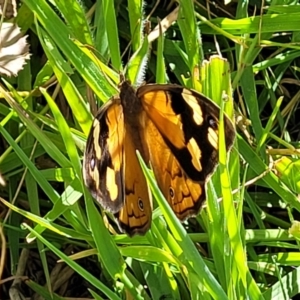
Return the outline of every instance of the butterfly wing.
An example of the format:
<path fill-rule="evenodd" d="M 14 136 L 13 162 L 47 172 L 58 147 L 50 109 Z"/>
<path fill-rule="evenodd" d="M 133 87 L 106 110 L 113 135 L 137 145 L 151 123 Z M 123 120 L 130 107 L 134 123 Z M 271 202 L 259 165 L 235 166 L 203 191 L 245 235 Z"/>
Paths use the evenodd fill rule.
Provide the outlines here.
<path fill-rule="evenodd" d="M 101 107 L 94 121 L 88 137 L 83 161 L 84 170 L 83 175 L 85 183 L 92 195 L 101 205 L 105 209 L 113 213 L 117 213 L 123 206 L 125 197 L 124 180 L 124 140 L 125 134 L 123 109 L 119 102 L 114 99 L 109 101 Z"/>
<path fill-rule="evenodd" d="M 135 130 L 130 124 L 125 124 L 123 107 L 120 103 L 120 99 L 116 97 L 101 107 L 93 123 L 87 142 L 84 158 L 84 170 L 83 174 L 85 183 L 94 198 L 100 203 L 102 207 L 116 216 L 120 230 L 131 236 L 135 234 L 144 234 L 149 228 L 151 224 L 152 206 L 150 195 L 146 181 L 136 155 L 136 149 L 140 150 L 142 154 L 145 152 L 140 146 L 139 134 Z"/>
<path fill-rule="evenodd" d="M 138 97 L 140 97 L 144 109 L 150 121 L 146 123 L 145 130 L 146 138 L 149 145 L 150 159 L 156 177 L 160 188 L 169 202 L 179 219 L 183 220 L 188 217 L 198 213 L 205 198 L 205 184 L 217 165 L 218 161 L 218 142 L 219 108 L 203 95 L 191 90 L 188 90 L 176 85 L 147 85 L 138 89 Z M 225 125 L 226 147 L 227 151 L 232 146 L 235 135 L 233 125 L 227 116 L 224 117 Z"/>
<path fill-rule="evenodd" d="M 143 156 L 143 151 L 140 147 L 139 133 L 136 129 L 131 127 L 130 124 L 126 124 L 126 133 L 124 142 L 125 158 L 125 195 L 126 199 L 123 208 L 115 215 L 118 220 L 119 226 L 123 232 L 125 232 L 130 236 L 137 234 L 144 234 L 149 228 L 151 224 L 152 214 L 152 201 L 151 196 L 145 177 L 143 173 L 136 154 L 136 150 L 139 149 Z"/>
<path fill-rule="evenodd" d="M 177 217 L 182 221 L 191 216 L 196 215 L 199 211 L 205 199 L 205 194 L 204 181 L 200 182 L 192 181 L 186 174 L 176 158 L 171 151 L 170 147 L 168 147 L 159 131 L 152 121 L 148 120 L 144 131 L 146 139 L 149 144 L 151 166 L 153 170 L 160 189 L 169 203 Z"/>
<path fill-rule="evenodd" d="M 179 86 L 173 85 L 147 85 L 138 89 L 138 95 L 141 99 L 144 109 L 148 116 L 161 134 L 166 144 L 170 149 L 185 172 L 193 181 L 206 181 L 208 176 L 213 172 L 218 162 L 218 137 L 219 117 L 220 109 L 210 100 L 203 95 L 192 90 L 185 89 Z M 229 150 L 233 143 L 235 137 L 235 133 L 233 125 L 230 119 L 225 114 L 224 118 L 225 124 L 225 129 L 226 149 Z"/>

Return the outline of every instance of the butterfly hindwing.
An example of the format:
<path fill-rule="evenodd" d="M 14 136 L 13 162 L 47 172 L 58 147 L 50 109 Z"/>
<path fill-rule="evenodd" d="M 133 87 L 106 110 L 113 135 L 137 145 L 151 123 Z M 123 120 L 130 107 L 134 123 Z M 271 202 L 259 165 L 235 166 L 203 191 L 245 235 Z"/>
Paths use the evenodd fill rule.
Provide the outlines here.
<path fill-rule="evenodd" d="M 124 178 L 123 174 L 124 170 L 124 140 L 125 134 L 123 108 L 117 101 L 110 101 L 102 106 L 94 120 L 87 142 L 84 158 L 84 177 L 85 183 L 94 198 L 101 204 L 103 208 L 113 213 L 118 212 L 122 207 L 125 199 Z"/>
<path fill-rule="evenodd" d="M 194 182 L 188 177 L 167 145 L 157 128 L 152 122 L 151 120 L 148 120 L 144 132 L 148 143 L 156 147 L 150 147 L 150 162 L 160 189 L 169 203 L 177 217 L 182 221 L 191 216 L 196 215 L 199 211 L 205 199 L 205 193 L 204 182 Z"/>
<path fill-rule="evenodd" d="M 144 234 L 149 228 L 151 224 L 152 212 L 152 201 L 151 196 L 145 177 L 143 173 L 136 154 L 136 147 L 140 142 L 135 140 L 139 138 L 138 132 L 133 132 L 133 128 L 128 124 L 126 127 L 126 134 L 124 142 L 125 158 L 125 202 L 123 208 L 116 215 L 121 229 L 129 235 L 132 236 L 135 234 Z M 139 149 L 143 155 L 142 149 Z"/>

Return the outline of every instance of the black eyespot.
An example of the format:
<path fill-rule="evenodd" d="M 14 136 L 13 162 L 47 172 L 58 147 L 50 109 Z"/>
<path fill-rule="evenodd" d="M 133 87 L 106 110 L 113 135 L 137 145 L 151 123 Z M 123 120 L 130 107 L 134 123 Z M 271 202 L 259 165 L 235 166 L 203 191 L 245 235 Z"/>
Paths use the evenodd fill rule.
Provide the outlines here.
<path fill-rule="evenodd" d="M 215 130 L 219 129 L 218 128 L 218 123 L 213 117 L 209 116 L 208 115 L 207 121 L 209 125 L 209 127 L 210 127 Z"/>
<path fill-rule="evenodd" d="M 143 202 L 141 198 L 138 198 L 138 205 L 141 211 L 144 211 L 144 207 Z"/>
<path fill-rule="evenodd" d="M 173 199 L 175 197 L 175 193 L 174 189 L 170 186 L 169 189 L 169 193 L 171 198 Z"/>

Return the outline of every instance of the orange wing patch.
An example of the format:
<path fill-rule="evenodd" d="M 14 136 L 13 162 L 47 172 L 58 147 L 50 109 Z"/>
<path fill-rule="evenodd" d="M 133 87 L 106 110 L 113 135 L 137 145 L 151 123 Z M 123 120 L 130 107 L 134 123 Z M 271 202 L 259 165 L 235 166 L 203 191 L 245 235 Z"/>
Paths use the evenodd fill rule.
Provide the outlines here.
<path fill-rule="evenodd" d="M 154 91 L 150 91 L 141 96 L 142 100 L 143 107 L 147 114 L 155 124 L 159 131 L 164 133 L 165 136 L 168 137 L 172 136 L 172 144 L 177 148 L 181 148 L 185 146 L 185 141 L 184 134 L 182 130 L 182 125 L 181 120 L 179 115 L 174 114 L 174 110 L 171 105 L 171 100 L 170 96 L 167 91 L 156 90 Z"/>
<path fill-rule="evenodd" d="M 145 177 L 143 173 L 136 154 L 136 143 L 134 143 L 134 138 L 139 132 L 134 132 L 130 126 L 126 126 L 126 133 L 124 145 L 125 159 L 125 170 L 124 174 L 125 182 L 125 202 L 123 207 L 116 216 L 121 230 L 132 236 L 135 234 L 143 234 L 151 227 L 152 211 L 152 202 L 151 195 Z M 143 149 L 138 149 L 142 155 L 143 155 Z"/>
<path fill-rule="evenodd" d="M 156 127 L 152 121 L 148 120 L 144 133 L 148 143 L 156 146 L 150 147 L 150 159 L 151 165 L 158 183 L 159 187 L 178 218 L 182 221 L 191 216 L 196 215 L 199 211 L 205 198 L 204 182 L 196 182 L 189 179 L 173 154 L 167 145 Z"/>

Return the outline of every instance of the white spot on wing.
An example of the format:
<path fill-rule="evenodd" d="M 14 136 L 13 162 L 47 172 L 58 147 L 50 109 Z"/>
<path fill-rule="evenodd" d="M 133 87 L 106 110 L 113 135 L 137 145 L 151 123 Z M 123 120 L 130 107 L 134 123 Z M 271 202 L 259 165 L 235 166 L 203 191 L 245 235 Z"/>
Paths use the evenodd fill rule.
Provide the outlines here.
<path fill-rule="evenodd" d="M 208 128 L 208 140 L 213 147 L 217 150 L 218 148 L 218 135 L 216 131 L 211 128 Z"/>
<path fill-rule="evenodd" d="M 185 89 L 184 88 L 182 95 L 182 96 L 186 102 L 191 108 L 193 112 L 193 118 L 194 122 L 198 125 L 201 125 L 203 122 L 204 121 L 203 114 L 201 107 L 198 102 L 196 97 L 189 91 Z"/>
<path fill-rule="evenodd" d="M 95 153 L 98 160 L 100 160 L 102 153 L 101 149 L 98 143 L 99 138 L 100 134 L 100 124 L 98 120 L 96 119 L 95 118 L 93 125 L 93 138 Z"/>
<path fill-rule="evenodd" d="M 187 147 L 189 151 L 192 156 L 192 163 L 196 170 L 200 172 L 202 170 L 202 166 L 200 161 L 201 157 L 201 150 L 197 144 L 196 140 L 193 138 L 191 138 L 188 143 L 187 146 Z"/>

